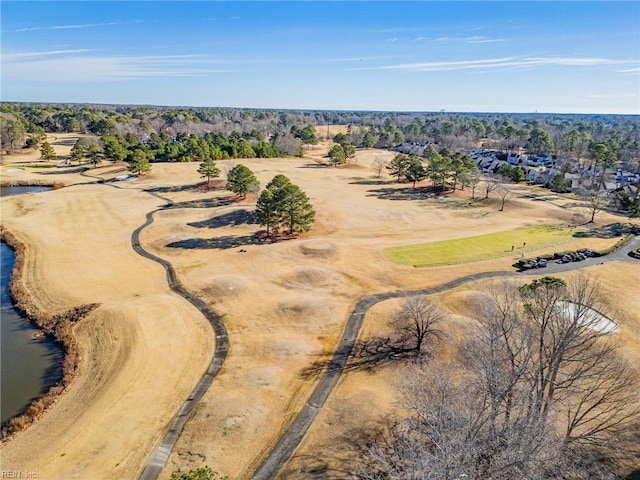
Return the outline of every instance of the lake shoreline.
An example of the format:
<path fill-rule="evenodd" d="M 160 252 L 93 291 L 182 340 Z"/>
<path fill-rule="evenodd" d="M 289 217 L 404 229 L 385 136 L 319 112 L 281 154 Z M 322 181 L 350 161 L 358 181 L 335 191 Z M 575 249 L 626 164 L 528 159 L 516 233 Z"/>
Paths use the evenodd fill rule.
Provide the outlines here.
<path fill-rule="evenodd" d="M 62 188 L 66 186 L 63 182 L 57 182 L 46 180 L 18 180 L 10 181 L 2 180 L 0 183 L 0 187 L 47 187 L 52 190 L 56 190 Z"/>
<path fill-rule="evenodd" d="M 4 226 L 0 224 L 0 240 L 15 252 L 15 260 L 12 270 L 9 285 L 10 294 L 15 310 L 24 316 L 26 320 L 36 326 L 42 334 L 52 339 L 60 345 L 63 351 L 62 370 L 62 376 L 57 385 L 52 386 L 46 394 L 30 403 L 24 413 L 13 417 L 4 423 L 0 432 L 0 446 L 4 445 L 21 432 L 33 424 L 63 395 L 78 373 L 80 358 L 80 350 L 74 332 L 74 325 L 99 305 L 89 304 L 76 307 L 66 312 L 55 314 L 47 313 L 40 308 L 34 298 L 25 285 L 23 278 L 27 249 L 24 243 L 15 235 Z"/>

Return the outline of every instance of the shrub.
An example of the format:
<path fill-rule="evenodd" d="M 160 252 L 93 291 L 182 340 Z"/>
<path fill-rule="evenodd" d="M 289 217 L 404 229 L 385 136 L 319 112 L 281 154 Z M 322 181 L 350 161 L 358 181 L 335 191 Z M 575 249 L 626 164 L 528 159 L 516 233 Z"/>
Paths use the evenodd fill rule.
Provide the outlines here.
<path fill-rule="evenodd" d="M 629 234 L 619 240 L 612 246 L 606 249 L 594 251 L 594 256 L 604 256 L 614 252 L 628 243 L 633 239 L 634 235 L 633 234 Z"/>
<path fill-rule="evenodd" d="M 594 257 L 604 256 L 612 253 L 630 242 L 634 237 L 633 233 L 628 235 L 618 240 L 615 244 L 608 248 L 601 250 L 594 250 L 587 248 L 581 248 L 574 251 L 562 251 L 551 254 L 542 254 L 534 258 L 522 258 L 512 265 L 521 270 L 527 270 L 532 268 L 530 261 L 535 260 L 544 259 L 549 260 L 556 259 L 560 259 L 566 255 L 569 255 L 573 261 L 579 260 L 578 253 L 584 253 L 588 250 L 592 250 Z M 640 248 L 629 254 L 635 258 L 640 258 Z"/>
<path fill-rule="evenodd" d="M 170 480 L 229 480 L 229 477 L 225 476 L 220 476 L 215 472 L 208 466 L 204 466 L 193 469 L 188 472 L 175 472 L 171 474 Z"/>

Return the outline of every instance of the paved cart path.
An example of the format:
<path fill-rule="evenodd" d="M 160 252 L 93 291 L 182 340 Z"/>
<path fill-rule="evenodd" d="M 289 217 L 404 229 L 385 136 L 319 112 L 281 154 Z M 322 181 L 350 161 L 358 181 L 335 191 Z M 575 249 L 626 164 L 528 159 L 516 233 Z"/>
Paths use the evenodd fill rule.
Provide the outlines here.
<path fill-rule="evenodd" d="M 254 474 L 253 480 L 272 480 L 291 458 L 322 407 L 335 387 L 351 354 L 367 311 L 372 306 L 384 300 L 422 295 L 431 295 L 455 288 L 467 283 L 488 278 L 512 276 L 538 275 L 558 273 L 613 261 L 635 261 L 628 253 L 640 245 L 640 237 L 636 236 L 632 241 L 615 252 L 604 257 L 592 258 L 583 261 L 564 264 L 550 263 L 547 268 L 535 269 L 523 272 L 500 271 L 479 273 L 463 277 L 437 287 L 417 290 L 386 293 L 368 296 L 359 301 L 348 320 L 339 345 L 326 371 L 305 405 L 265 458 Z"/>
<path fill-rule="evenodd" d="M 484 272 L 463 277 L 437 287 L 415 290 L 384 293 L 367 296 L 359 301 L 348 319 L 340 342 L 325 373 L 302 409 L 291 424 L 284 432 L 253 475 L 252 480 L 272 480 L 291 458 L 339 380 L 350 357 L 365 316 L 369 308 L 378 303 L 390 299 L 440 293 L 477 280 L 497 277 L 538 275 L 559 273 L 614 261 L 635 261 L 628 253 L 640 246 L 640 237 L 636 236 L 626 245 L 613 253 L 603 257 L 594 257 L 578 262 L 563 264 L 550 262 L 546 268 L 529 270 L 524 272 L 502 271 Z M 131 236 L 132 247 L 137 253 L 162 265 L 167 273 L 167 280 L 171 289 L 194 305 L 211 323 L 216 334 L 216 348 L 213 359 L 208 369 L 174 418 L 170 428 L 148 461 L 138 480 L 155 480 L 162 470 L 188 418 L 189 414 L 208 389 L 222 366 L 228 350 L 228 338 L 225 326 L 221 320 L 204 302 L 187 291 L 178 283 L 174 269 L 171 263 L 146 251 L 139 243 L 139 233 L 153 223 L 153 214 L 173 205 L 170 200 L 152 192 L 147 192 L 167 202 L 165 207 L 149 212 L 145 223 L 136 229 Z"/>

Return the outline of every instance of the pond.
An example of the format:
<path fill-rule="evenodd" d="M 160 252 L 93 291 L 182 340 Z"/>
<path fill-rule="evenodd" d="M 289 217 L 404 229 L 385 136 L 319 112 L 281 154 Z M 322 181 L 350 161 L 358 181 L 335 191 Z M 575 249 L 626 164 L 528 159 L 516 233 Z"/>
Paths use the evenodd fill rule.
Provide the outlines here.
<path fill-rule="evenodd" d="M 10 275 L 15 259 L 14 251 L 4 243 L 0 243 L 0 349 L 0 420 L 3 424 L 12 417 L 23 412 L 33 400 L 43 396 L 53 386 L 61 380 L 64 352 L 60 345 L 50 338 L 41 336 L 40 331 L 15 310 L 11 301 L 9 290 Z M 2 187 L 1 195 L 14 195 L 22 193 L 47 191 L 50 187 Z"/>

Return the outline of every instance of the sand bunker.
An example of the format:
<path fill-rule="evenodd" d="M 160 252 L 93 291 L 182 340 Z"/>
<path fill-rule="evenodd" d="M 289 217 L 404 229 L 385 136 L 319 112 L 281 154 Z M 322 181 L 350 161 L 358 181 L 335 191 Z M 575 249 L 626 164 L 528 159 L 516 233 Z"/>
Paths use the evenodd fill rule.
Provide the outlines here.
<path fill-rule="evenodd" d="M 294 286 L 309 287 L 322 287 L 337 283 L 341 279 L 336 274 L 330 271 L 318 268 L 298 268 L 293 273 L 288 282 Z"/>
<path fill-rule="evenodd" d="M 572 320 L 577 317 L 578 324 L 597 332 L 606 334 L 616 332 L 619 328 L 617 324 L 599 312 L 589 307 L 583 305 L 579 305 L 571 302 L 564 301 L 557 304 L 562 311 L 562 314 L 569 319 Z"/>
<path fill-rule="evenodd" d="M 283 358 L 288 359 L 296 357 L 302 357 L 310 355 L 313 350 L 311 345 L 303 339 L 297 338 L 286 337 L 284 338 L 274 338 L 269 345 L 270 353 L 277 358 Z"/>
<path fill-rule="evenodd" d="M 312 319 L 316 321 L 321 318 L 326 318 L 332 314 L 335 309 L 335 305 L 333 301 L 330 297 L 320 298 L 316 296 L 297 296 L 282 301 L 278 303 L 278 313 L 293 319 L 304 320 L 308 320 Z"/>
<path fill-rule="evenodd" d="M 337 246 L 331 242 L 322 240 L 311 240 L 305 242 L 300 245 L 300 250 L 306 255 L 307 255 L 325 258 L 334 256 L 337 252 Z"/>
<path fill-rule="evenodd" d="M 242 276 L 232 275 L 216 276 L 204 290 L 205 293 L 213 298 L 235 296 L 245 291 L 247 287 L 246 282 Z"/>
<path fill-rule="evenodd" d="M 249 370 L 244 376 L 246 382 L 255 387 L 268 387 L 275 388 L 280 382 L 280 375 L 282 371 L 282 367 L 273 366 L 269 367 L 256 367 Z"/>

